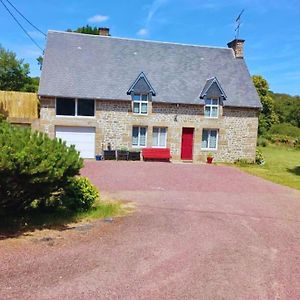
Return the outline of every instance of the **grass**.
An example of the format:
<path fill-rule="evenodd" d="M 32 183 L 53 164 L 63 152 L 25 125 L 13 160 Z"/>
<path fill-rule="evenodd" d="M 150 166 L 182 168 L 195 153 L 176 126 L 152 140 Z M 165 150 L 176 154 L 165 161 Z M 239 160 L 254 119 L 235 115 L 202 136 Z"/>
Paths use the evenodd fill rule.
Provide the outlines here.
<path fill-rule="evenodd" d="M 249 173 L 263 178 L 274 182 L 280 184 L 284 185 L 300 190 L 300 150 L 292 147 L 273 145 L 269 145 L 266 147 L 257 147 L 262 151 L 265 161 L 265 165 L 256 165 L 236 164 L 240 169 Z"/>
<path fill-rule="evenodd" d="M 89 211 L 76 212 L 72 212 L 64 209 L 60 209 L 50 212 L 33 211 L 21 216 L 0 216 L 0 238 L 15 237 L 20 235 L 25 232 L 32 231 L 36 229 L 53 229 L 62 230 L 67 229 L 69 224 L 74 223 L 88 221 L 110 217 L 122 216 L 130 212 L 132 208 L 124 203 L 116 201 L 115 202 L 107 201 L 98 201 Z"/>

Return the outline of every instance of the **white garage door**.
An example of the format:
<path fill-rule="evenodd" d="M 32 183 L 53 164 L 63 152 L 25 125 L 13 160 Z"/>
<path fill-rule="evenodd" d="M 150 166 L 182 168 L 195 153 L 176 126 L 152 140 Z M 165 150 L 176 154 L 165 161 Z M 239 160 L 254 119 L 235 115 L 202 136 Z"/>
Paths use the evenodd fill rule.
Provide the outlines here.
<path fill-rule="evenodd" d="M 66 142 L 67 145 L 75 145 L 75 147 L 79 152 L 80 150 L 80 156 L 84 158 L 94 158 L 95 156 L 95 128 L 91 127 L 71 127 L 57 126 L 56 129 L 56 137 L 61 139 Z"/>

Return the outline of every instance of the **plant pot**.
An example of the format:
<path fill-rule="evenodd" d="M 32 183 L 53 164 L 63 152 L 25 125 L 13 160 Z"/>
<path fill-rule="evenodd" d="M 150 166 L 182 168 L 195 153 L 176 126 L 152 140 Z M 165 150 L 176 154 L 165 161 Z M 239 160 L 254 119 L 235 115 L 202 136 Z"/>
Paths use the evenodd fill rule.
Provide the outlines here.
<path fill-rule="evenodd" d="M 100 161 L 103 160 L 103 156 L 99 154 L 100 155 L 96 155 L 95 157 L 96 161 Z"/>
<path fill-rule="evenodd" d="M 128 155 L 128 160 L 136 161 L 140 161 L 141 157 L 140 159 L 140 151 L 130 151 Z"/>
<path fill-rule="evenodd" d="M 103 151 L 104 159 L 105 160 L 115 160 L 116 158 L 116 151 L 114 150 L 105 150 Z"/>
<path fill-rule="evenodd" d="M 128 160 L 128 154 L 129 152 L 125 150 L 117 150 L 117 160 Z"/>
<path fill-rule="evenodd" d="M 212 164 L 213 160 L 213 157 L 207 157 L 207 162 L 208 164 Z"/>

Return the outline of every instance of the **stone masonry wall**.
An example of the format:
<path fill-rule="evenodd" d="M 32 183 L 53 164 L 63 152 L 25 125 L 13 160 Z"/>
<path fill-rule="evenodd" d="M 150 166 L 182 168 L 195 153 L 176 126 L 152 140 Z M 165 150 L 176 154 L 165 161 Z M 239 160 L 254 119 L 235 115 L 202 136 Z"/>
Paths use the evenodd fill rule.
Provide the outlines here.
<path fill-rule="evenodd" d="M 243 159 L 254 160 L 255 155 L 258 121 L 258 110 L 254 109 L 222 107 L 220 109 L 220 116 L 216 119 L 205 118 L 203 114 L 203 106 L 195 105 L 149 103 L 148 115 L 133 115 L 131 102 L 125 101 L 96 100 L 96 114 L 94 118 L 78 117 L 55 117 L 55 98 L 42 98 L 41 103 L 40 121 L 37 127 L 42 131 L 48 133 L 50 137 L 55 137 L 55 126 L 82 126 L 95 127 L 96 135 L 96 153 L 101 153 L 103 149 L 107 149 L 108 144 L 111 144 L 112 149 L 119 149 L 123 147 L 131 149 L 132 131 L 132 126 L 143 126 L 147 127 L 147 146 L 151 148 L 152 142 L 152 133 L 153 127 L 167 127 L 167 146 L 171 149 L 173 160 L 180 160 L 181 150 L 182 127 L 190 127 L 194 128 L 193 161 L 206 161 L 207 152 L 213 152 L 215 157 L 215 161 L 234 161 L 238 159 Z M 219 133 L 218 146 L 217 151 L 201 151 L 202 132 L 204 128 L 207 129 L 217 129 Z"/>

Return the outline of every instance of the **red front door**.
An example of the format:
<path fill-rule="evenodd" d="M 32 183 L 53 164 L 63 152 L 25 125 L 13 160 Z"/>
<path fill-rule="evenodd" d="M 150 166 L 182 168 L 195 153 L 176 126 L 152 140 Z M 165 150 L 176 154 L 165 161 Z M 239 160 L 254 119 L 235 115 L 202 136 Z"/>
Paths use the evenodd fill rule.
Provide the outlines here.
<path fill-rule="evenodd" d="M 181 155 L 181 159 L 186 160 L 192 160 L 193 158 L 193 142 L 194 128 L 183 128 L 182 131 L 182 136 Z"/>

